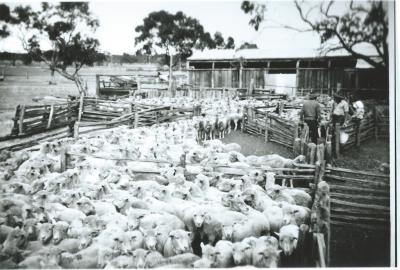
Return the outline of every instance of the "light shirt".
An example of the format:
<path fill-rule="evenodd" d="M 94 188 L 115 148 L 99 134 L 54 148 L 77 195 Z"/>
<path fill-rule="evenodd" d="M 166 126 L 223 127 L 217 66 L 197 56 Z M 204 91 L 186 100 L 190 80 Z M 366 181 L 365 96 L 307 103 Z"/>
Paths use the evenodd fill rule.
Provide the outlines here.
<path fill-rule="evenodd" d="M 345 116 L 349 111 L 349 107 L 348 103 L 344 100 L 343 99 L 340 103 L 335 106 L 334 107 L 333 114 L 336 115 Z"/>
<path fill-rule="evenodd" d="M 357 101 L 353 103 L 353 107 L 355 108 L 355 112 L 354 113 L 353 118 L 362 119 L 363 119 L 364 111 L 364 103 L 363 105 L 362 101 Z"/>

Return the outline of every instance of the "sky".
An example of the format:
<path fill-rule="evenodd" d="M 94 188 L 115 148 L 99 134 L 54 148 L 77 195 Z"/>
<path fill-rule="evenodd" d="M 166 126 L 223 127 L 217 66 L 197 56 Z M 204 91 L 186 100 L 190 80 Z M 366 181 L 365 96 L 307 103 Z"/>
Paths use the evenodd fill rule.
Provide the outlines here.
<path fill-rule="evenodd" d="M 225 38 L 232 36 L 237 47 L 244 42 L 256 43 L 261 49 L 273 49 L 296 50 L 316 48 L 320 45 L 318 34 L 310 32 L 301 33 L 293 30 L 278 28 L 276 22 L 301 28 L 307 27 L 301 20 L 295 7 L 293 1 L 264 1 L 267 5 L 266 17 L 273 22 L 267 25 L 276 25 L 256 32 L 248 23 L 250 16 L 246 14 L 240 9 L 241 1 L 228 1 L 188 0 L 184 1 L 154 0 L 140 1 L 90 1 L 90 9 L 100 22 L 100 26 L 94 35 L 99 39 L 101 51 L 116 54 L 128 53 L 133 54 L 137 51 L 134 44 L 134 40 L 137 34 L 134 30 L 136 26 L 140 25 L 148 14 L 153 11 L 165 10 L 171 13 L 181 11 L 190 16 L 198 19 L 206 31 L 213 33 L 220 31 Z M 23 52 L 20 42 L 16 37 L 16 32 L 10 37 L 0 41 L 0 51 Z M 13 7 L 19 4 L 30 4 L 35 9 L 40 6 L 40 2 L 6 3 Z M 339 11 L 345 3 L 339 1 L 338 6 Z"/>

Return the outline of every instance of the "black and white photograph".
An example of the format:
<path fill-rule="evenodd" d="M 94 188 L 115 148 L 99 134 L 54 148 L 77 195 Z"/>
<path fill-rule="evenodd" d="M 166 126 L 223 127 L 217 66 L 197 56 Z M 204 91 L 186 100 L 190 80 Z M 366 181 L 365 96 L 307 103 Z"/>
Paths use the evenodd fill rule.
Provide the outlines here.
<path fill-rule="evenodd" d="M 398 267 L 398 221 L 396 171 L 396 127 L 400 97 L 396 96 L 400 63 L 396 51 L 399 26 L 395 0 L 266 0 L 254 1 L 232 0 L 157 0 L 66 2 L 0 1 L 0 269 L 205 268 L 246 268 Z"/>

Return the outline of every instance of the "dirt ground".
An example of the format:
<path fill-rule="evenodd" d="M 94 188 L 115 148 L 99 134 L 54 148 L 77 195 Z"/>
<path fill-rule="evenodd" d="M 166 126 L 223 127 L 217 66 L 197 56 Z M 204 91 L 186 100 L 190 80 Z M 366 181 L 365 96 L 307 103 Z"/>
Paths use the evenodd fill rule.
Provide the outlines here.
<path fill-rule="evenodd" d="M 254 155 L 259 156 L 273 154 L 278 154 L 288 158 L 293 158 L 294 156 L 291 149 L 272 142 L 266 143 L 264 141 L 261 137 L 258 137 L 244 133 L 240 131 L 233 131 L 225 137 L 222 141 L 225 143 L 238 143 L 241 147 L 241 153 L 246 156 L 250 155 Z"/>

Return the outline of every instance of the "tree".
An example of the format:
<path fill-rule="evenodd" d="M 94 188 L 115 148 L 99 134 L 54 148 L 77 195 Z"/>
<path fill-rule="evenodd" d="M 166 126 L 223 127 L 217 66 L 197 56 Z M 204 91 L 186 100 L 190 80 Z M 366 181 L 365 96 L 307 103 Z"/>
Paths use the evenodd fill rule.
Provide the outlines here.
<path fill-rule="evenodd" d="M 93 66 L 94 62 L 99 59 L 98 51 L 99 41 L 83 33 L 85 32 L 91 33 L 95 31 L 99 24 L 97 20 L 93 18 L 87 2 L 62 2 L 54 5 L 50 3 L 44 2 L 41 6 L 41 10 L 35 11 L 29 6 L 18 6 L 12 11 L 11 16 L 10 24 L 16 26 L 19 30 L 22 43 L 25 50 L 37 61 L 43 61 L 48 65 L 52 73 L 56 72 L 68 79 L 74 81 L 80 94 L 87 95 L 87 90 L 82 79 L 79 75 L 79 71 L 84 65 Z M 51 50 L 45 51 L 40 47 L 43 41 L 50 43 L 52 48 Z M 68 67 L 72 67 L 73 71 L 66 70 Z"/>
<path fill-rule="evenodd" d="M 234 49 L 235 47 L 235 43 L 233 38 L 229 36 L 227 39 L 226 46 L 225 44 L 225 49 Z"/>
<path fill-rule="evenodd" d="M 387 71 L 388 69 L 388 23 L 387 11 L 384 3 L 380 1 L 358 2 L 356 5 L 352 0 L 348 4 L 348 8 L 344 14 L 336 14 L 333 10 L 334 1 L 322 1 L 316 6 L 304 8 L 306 3 L 295 0 L 294 3 L 301 19 L 307 27 L 305 29 L 301 29 L 288 25 L 280 25 L 285 28 L 303 32 L 310 31 L 316 32 L 320 37 L 321 46 L 320 50 L 323 55 L 333 51 L 341 50 L 345 50 L 354 57 L 365 61 L 375 68 Z M 265 4 L 254 3 L 247 1 L 243 1 L 241 7 L 244 12 L 253 15 L 250 23 L 257 30 L 264 20 Z M 374 56 L 368 55 L 357 51 L 357 45 L 366 44 L 373 46 L 381 59 L 377 60 Z"/>
<path fill-rule="evenodd" d="M 0 4 L 0 38 L 4 38 L 8 37 L 10 33 L 8 27 L 7 23 L 9 23 L 11 18 L 10 10 L 8 6 L 4 4 Z"/>
<path fill-rule="evenodd" d="M 135 39 L 135 44 L 148 54 L 153 53 L 158 48 L 164 50 L 169 59 L 170 78 L 172 78 L 173 55 L 177 55 L 179 64 L 181 59 L 185 59 L 193 54 L 192 49 L 203 49 L 207 47 L 210 48 L 217 45 L 215 44 L 225 44 L 222 35 L 217 32 L 216 34 L 219 39 L 215 42 L 209 33 L 205 32 L 203 27 L 197 19 L 185 15 L 183 12 L 179 11 L 175 14 L 172 14 L 163 10 L 159 11 L 153 12 L 143 19 L 143 24 L 136 27 L 134 31 L 140 34 Z M 169 88 L 172 89 L 172 81 L 170 80 Z M 234 43 L 232 38 L 230 46 Z"/>
<path fill-rule="evenodd" d="M 239 48 L 239 50 L 246 49 L 258 49 L 258 48 L 257 44 L 255 44 L 246 42 L 242 44 Z"/>
<path fill-rule="evenodd" d="M 226 44 L 221 32 L 216 32 L 213 39 L 209 32 L 205 32 L 203 27 L 197 19 L 187 16 L 182 12 L 177 12 L 176 14 L 172 14 L 162 10 L 163 11 L 152 12 L 143 20 L 143 24 L 136 27 L 135 30 L 139 35 L 135 40 L 135 45 L 139 45 L 141 53 L 150 54 L 154 54 L 156 48 L 160 48 L 165 51 L 167 55 L 177 54 L 180 59 L 185 59 L 192 55 L 192 49 L 217 48 L 234 48 L 234 39 L 231 37 L 228 38 Z"/>

